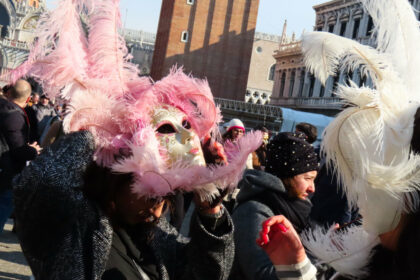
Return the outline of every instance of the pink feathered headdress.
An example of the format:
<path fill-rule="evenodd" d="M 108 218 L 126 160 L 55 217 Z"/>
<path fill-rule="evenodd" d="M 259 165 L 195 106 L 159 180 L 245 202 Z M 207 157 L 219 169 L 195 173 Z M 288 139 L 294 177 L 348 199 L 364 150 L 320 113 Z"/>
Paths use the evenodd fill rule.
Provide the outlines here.
<path fill-rule="evenodd" d="M 164 106 L 174 107 L 184 113 L 192 127 L 201 140 L 210 135 L 216 135 L 221 118 L 220 111 L 215 104 L 207 81 L 195 79 L 183 73 L 181 69 L 173 68 L 168 76 L 153 84 L 148 77 L 140 77 L 137 67 L 129 62 L 130 57 L 123 39 L 117 31 L 120 27 L 119 0 L 62 0 L 54 11 L 42 16 L 37 27 L 37 40 L 32 49 L 27 61 L 9 75 L 12 83 L 22 76 L 31 76 L 38 80 L 50 98 L 60 96 L 68 100 L 70 109 L 64 120 L 64 127 L 67 132 L 82 130 L 89 130 L 94 135 L 97 147 L 94 159 L 98 164 L 109 167 L 116 172 L 133 173 L 135 178 L 132 188 L 135 194 L 150 196 L 164 196 L 178 190 L 190 191 L 197 190 L 209 196 L 217 188 L 234 187 L 241 176 L 248 154 L 260 146 L 262 136 L 256 133 L 244 136 L 230 152 L 230 165 L 213 167 L 191 166 L 181 161 L 169 166 L 162 154 L 162 147 L 151 124 L 152 109 Z"/>

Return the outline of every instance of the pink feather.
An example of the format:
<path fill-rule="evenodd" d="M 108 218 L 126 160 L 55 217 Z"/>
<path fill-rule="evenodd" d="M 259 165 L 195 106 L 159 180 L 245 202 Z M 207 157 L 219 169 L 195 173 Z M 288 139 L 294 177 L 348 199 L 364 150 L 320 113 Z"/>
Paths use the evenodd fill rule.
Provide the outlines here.
<path fill-rule="evenodd" d="M 93 79 L 107 80 L 107 86 L 113 95 L 121 96 L 127 89 L 126 82 L 130 80 L 137 80 L 139 72 L 136 66 L 128 62 L 129 57 L 124 39 L 119 35 L 118 30 L 121 26 L 119 8 L 119 0 L 111 0 L 109 1 L 102 1 L 97 4 L 90 18 L 89 43 L 88 47 L 89 51 L 90 77 Z"/>
<path fill-rule="evenodd" d="M 136 179 L 132 190 L 139 195 L 163 196 L 177 190 L 189 191 L 196 190 L 212 193 L 216 185 L 222 188 L 230 188 L 236 185 L 242 174 L 248 154 L 258 148 L 261 143 L 261 135 L 257 133 L 246 135 L 228 151 L 231 158 L 229 165 L 204 167 L 193 166 L 180 162 L 168 167 L 166 151 L 161 147 L 151 123 L 154 108 L 165 106 L 173 106 L 185 113 L 193 129 L 201 139 L 209 135 L 216 137 L 221 116 L 219 108 L 215 105 L 213 97 L 207 81 L 196 79 L 183 73 L 182 68 L 173 68 L 168 76 L 153 85 L 149 78 L 139 77 L 137 67 L 128 61 L 129 57 L 124 40 L 118 33 L 120 27 L 119 0 L 62 0 L 54 11 L 41 17 L 37 30 L 38 38 L 30 53 L 28 60 L 8 76 L 14 81 L 23 76 L 34 76 L 42 85 L 46 94 L 53 98 L 58 94 L 69 101 L 69 111 L 64 120 L 65 131 L 88 130 L 93 133 L 97 147 L 94 158 L 97 163 L 109 167 L 118 172 L 133 173 Z M 86 18 L 86 28 L 89 34 L 85 34 L 81 21 L 82 17 Z"/>
<path fill-rule="evenodd" d="M 145 195 L 150 196 L 164 196 L 178 190 L 189 192 L 200 189 L 205 191 L 213 186 L 208 184 L 215 183 L 220 189 L 229 188 L 234 188 L 242 176 L 248 155 L 259 147 L 262 142 L 262 134 L 259 132 L 252 132 L 243 136 L 239 141 L 234 144 L 235 148 L 231 154 L 233 158 L 228 165 L 222 166 L 212 166 L 208 167 L 200 166 L 191 166 L 186 163 L 179 162 L 166 170 L 163 163 L 154 161 L 150 155 L 156 147 L 145 147 L 146 150 L 150 149 L 152 151 L 142 151 L 142 153 L 135 153 L 130 157 L 122 160 L 112 166 L 113 170 L 123 173 L 132 173 L 136 175 L 136 179 L 132 191 L 141 196 Z"/>
<path fill-rule="evenodd" d="M 44 13 L 38 22 L 36 47 L 32 48 L 29 61 L 12 75 L 14 80 L 23 75 L 35 77 L 42 85 L 46 94 L 53 98 L 58 94 L 60 89 L 73 80 L 83 81 L 86 77 L 87 65 L 86 53 L 87 49 L 87 43 L 85 35 L 81 25 L 80 16 L 80 6 L 75 0 L 65 0 L 60 2 L 56 10 L 51 13 Z"/>
<path fill-rule="evenodd" d="M 184 112 L 188 117 L 188 119 L 194 129 L 201 139 L 217 126 L 221 119 L 220 110 L 215 106 L 213 96 L 207 81 L 196 79 L 186 75 L 181 68 L 172 67 L 169 75 L 156 83 L 153 89 L 158 97 L 160 102 L 177 108 Z"/>

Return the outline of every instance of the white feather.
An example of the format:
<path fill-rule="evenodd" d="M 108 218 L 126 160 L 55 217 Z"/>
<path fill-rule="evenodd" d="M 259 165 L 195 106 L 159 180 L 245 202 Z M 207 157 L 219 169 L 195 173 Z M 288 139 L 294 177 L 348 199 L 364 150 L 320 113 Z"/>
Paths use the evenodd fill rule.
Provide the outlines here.
<path fill-rule="evenodd" d="M 364 272 L 359 268 L 368 263 L 369 245 L 374 236 L 390 231 L 397 226 L 403 211 L 413 211 L 417 209 L 420 200 L 416 192 L 420 187 L 420 157 L 409 152 L 413 129 L 414 115 L 419 106 L 420 94 L 420 84 L 418 83 L 417 70 L 420 65 L 420 55 L 418 51 L 420 44 L 420 33 L 418 24 L 410 4 L 405 0 L 361 0 L 374 22 L 377 41 L 377 49 L 361 45 L 354 41 L 330 34 L 316 32 L 304 35 L 302 46 L 306 65 L 322 82 L 339 70 L 359 70 L 370 77 L 373 83 L 372 88 L 358 87 L 353 83 L 339 86 L 336 94 L 343 99 L 343 103 L 351 106 L 342 111 L 326 129 L 323 136 L 322 150 L 330 167 L 336 171 L 345 190 L 350 204 L 358 206 L 363 217 L 363 228 L 350 229 L 344 236 L 340 237 L 334 232 L 315 231 L 308 244 L 309 249 L 343 273 L 352 275 L 352 270 L 357 270 L 360 277 Z M 356 245 L 358 254 L 333 255 L 338 244 L 341 252 L 347 252 Z M 340 260 L 339 266 L 334 258 Z"/>
<path fill-rule="evenodd" d="M 388 55 L 392 62 L 394 69 L 399 73 L 408 89 L 408 93 L 413 100 L 419 101 L 420 84 L 418 82 L 418 68 L 420 64 L 420 54 L 418 51 L 420 44 L 420 35 L 418 21 L 411 5 L 407 0 L 363 0 L 361 1 L 372 18 L 375 26 L 375 35 L 377 42 L 378 50 Z"/>
<path fill-rule="evenodd" d="M 302 49 L 304 56 L 304 61 L 307 68 L 324 84 L 329 75 L 335 75 L 337 71 L 349 69 L 354 70 L 359 67 L 363 75 L 369 75 L 375 82 L 383 79 L 385 75 L 390 76 L 386 72 L 394 73 L 390 64 L 384 56 L 381 56 L 379 52 L 368 46 L 362 45 L 355 41 L 326 32 L 312 32 L 303 34 L 302 41 Z"/>
<path fill-rule="evenodd" d="M 312 230 L 304 232 L 301 236 L 302 242 L 309 253 L 325 263 L 331 266 L 342 275 L 347 275 L 359 278 L 367 275 L 368 271 L 366 266 L 369 262 L 372 252 L 372 248 L 380 242 L 377 237 L 368 233 L 361 227 L 354 226 L 342 231 L 338 231 L 333 228 L 327 230 L 319 227 Z"/>

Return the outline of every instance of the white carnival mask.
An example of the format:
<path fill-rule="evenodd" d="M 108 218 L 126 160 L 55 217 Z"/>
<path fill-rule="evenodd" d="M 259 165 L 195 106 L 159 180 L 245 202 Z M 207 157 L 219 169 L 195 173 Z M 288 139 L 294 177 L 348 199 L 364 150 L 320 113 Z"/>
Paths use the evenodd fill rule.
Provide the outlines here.
<path fill-rule="evenodd" d="M 198 136 L 192 128 L 190 123 L 188 122 L 186 114 L 185 114 L 175 107 L 169 106 L 167 107 L 161 107 L 154 110 L 152 116 L 152 122 L 156 132 L 156 136 L 160 143 L 160 145 L 166 149 L 168 158 L 168 164 L 170 165 L 176 162 L 181 161 L 185 164 L 202 166 L 206 165 L 201 147 L 200 140 Z"/>

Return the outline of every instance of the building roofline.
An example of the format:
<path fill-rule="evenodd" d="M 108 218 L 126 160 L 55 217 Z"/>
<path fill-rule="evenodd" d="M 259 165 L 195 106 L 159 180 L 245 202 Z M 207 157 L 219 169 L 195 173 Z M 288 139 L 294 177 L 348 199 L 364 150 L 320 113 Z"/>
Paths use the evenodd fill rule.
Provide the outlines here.
<path fill-rule="evenodd" d="M 353 4 L 360 2 L 361 1 L 355 0 L 333 0 L 331 1 L 330 1 L 316 5 L 315 4 L 312 8 L 316 11 L 319 10 L 323 8 L 333 7 L 337 10 L 337 6 L 345 6 Z"/>
<path fill-rule="evenodd" d="M 255 32 L 254 36 L 254 40 L 256 39 L 268 41 L 280 43 L 281 39 L 281 36 L 279 35 L 272 34 L 260 32 Z"/>

